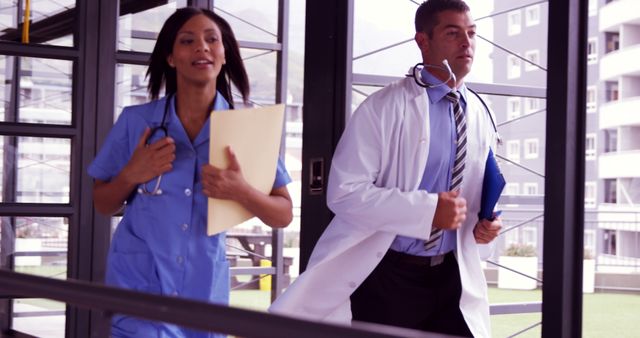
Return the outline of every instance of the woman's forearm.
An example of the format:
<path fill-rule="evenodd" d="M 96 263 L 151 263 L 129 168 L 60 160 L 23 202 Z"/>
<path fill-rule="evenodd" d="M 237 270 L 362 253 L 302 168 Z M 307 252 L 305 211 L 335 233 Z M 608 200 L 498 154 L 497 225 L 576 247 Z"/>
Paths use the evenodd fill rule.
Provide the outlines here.
<path fill-rule="evenodd" d="M 273 189 L 269 195 L 263 193 L 255 189 L 251 188 L 244 194 L 242 198 L 237 201 L 264 223 L 274 228 L 280 228 L 285 227 L 291 222 L 293 217 L 292 210 L 292 203 L 286 186 Z"/>
<path fill-rule="evenodd" d="M 123 206 L 125 201 L 137 185 L 128 181 L 122 175 L 118 175 L 111 181 L 107 182 L 99 180 L 95 180 L 93 192 L 94 204 L 97 211 L 105 215 L 112 215 L 118 212 Z"/>

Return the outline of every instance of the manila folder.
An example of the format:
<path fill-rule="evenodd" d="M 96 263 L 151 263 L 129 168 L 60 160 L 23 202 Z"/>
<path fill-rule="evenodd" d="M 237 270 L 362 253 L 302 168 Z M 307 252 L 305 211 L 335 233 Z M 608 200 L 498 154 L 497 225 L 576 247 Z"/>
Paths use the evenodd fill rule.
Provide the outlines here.
<path fill-rule="evenodd" d="M 269 194 L 272 189 L 277 168 L 284 114 L 284 104 L 264 107 L 221 111 L 214 111 L 210 118 L 210 164 L 218 168 L 228 168 L 228 161 L 226 147 L 230 146 L 235 153 L 244 177 L 249 184 L 265 194 Z M 234 201 L 208 198 L 208 220 L 207 235 L 213 235 L 228 229 L 253 217 L 251 213 L 238 203 Z"/>

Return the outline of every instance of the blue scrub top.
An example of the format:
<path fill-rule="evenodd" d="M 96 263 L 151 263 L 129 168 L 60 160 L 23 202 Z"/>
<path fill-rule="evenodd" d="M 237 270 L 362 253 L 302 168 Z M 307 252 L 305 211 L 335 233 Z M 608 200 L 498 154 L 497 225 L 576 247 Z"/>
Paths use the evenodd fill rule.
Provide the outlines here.
<path fill-rule="evenodd" d="M 210 237 L 206 235 L 207 219 L 207 198 L 202 192 L 201 167 L 209 162 L 209 119 L 192 143 L 175 112 L 175 99 L 171 98 L 165 124 L 169 134 L 175 141 L 176 148 L 173 169 L 163 175 L 160 186 L 162 195 L 146 195 L 133 192 L 127 203 L 124 215 L 113 236 L 108 258 L 106 284 L 156 294 L 176 296 L 221 304 L 229 304 L 229 265 L 225 253 L 225 232 Z M 102 148 L 87 170 L 90 176 L 103 181 L 109 181 L 116 176 L 128 162 L 146 127 L 154 128 L 161 124 L 167 97 L 149 103 L 125 108 L 110 132 Z M 179 328 L 173 325 L 144 321 L 129 317 L 115 316 L 112 329 L 112 336 L 152 336 L 207 337 L 211 335 Z M 283 186 L 292 181 L 283 164 L 279 159 L 273 188 Z M 227 110 L 230 106 L 218 91 L 214 103 L 213 110 Z M 152 137 L 151 143 L 165 136 L 163 132 L 156 132 Z M 147 189 L 152 190 L 155 180 L 147 184 Z"/>

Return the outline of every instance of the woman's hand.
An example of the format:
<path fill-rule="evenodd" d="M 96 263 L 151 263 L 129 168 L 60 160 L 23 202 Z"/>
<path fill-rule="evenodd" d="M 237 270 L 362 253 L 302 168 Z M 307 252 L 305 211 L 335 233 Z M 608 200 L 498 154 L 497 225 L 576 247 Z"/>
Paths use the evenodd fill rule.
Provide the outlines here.
<path fill-rule="evenodd" d="M 147 182 L 156 177 L 171 170 L 172 168 L 172 162 L 176 159 L 175 152 L 176 148 L 174 140 L 169 137 L 165 137 L 148 146 L 146 143 L 152 131 L 147 127 L 140 139 L 138 144 L 135 149 L 131 158 L 127 164 L 123 169 L 121 173 L 123 179 L 132 184 L 139 184 Z"/>
<path fill-rule="evenodd" d="M 238 161 L 235 154 L 229 146 L 226 149 L 229 165 L 227 169 L 221 169 L 208 165 L 204 165 L 202 169 L 202 174 L 203 194 L 211 198 L 233 200 L 237 202 L 267 225 L 276 228 L 285 227 L 290 223 L 293 217 L 292 210 L 292 202 L 286 186 L 282 186 L 271 190 L 270 194 L 265 194 L 248 184 L 244 178 Z"/>
<path fill-rule="evenodd" d="M 227 169 L 221 169 L 207 164 L 202 167 L 202 175 L 203 193 L 207 196 L 211 198 L 233 200 L 244 204 L 242 200 L 245 199 L 252 187 L 245 181 L 241 168 L 236 156 L 231 147 L 226 147 L 226 151 L 229 164 Z"/>
<path fill-rule="evenodd" d="M 146 146 L 146 141 L 149 137 L 151 133 L 150 129 L 146 128 L 137 145 L 131 158 L 127 164 L 115 178 L 107 182 L 99 180 L 95 180 L 93 192 L 94 202 L 97 211 L 106 215 L 112 215 L 122 208 L 124 201 L 138 184 L 146 182 L 172 169 L 172 163 L 175 159 L 175 141 L 168 136 L 150 145 Z"/>

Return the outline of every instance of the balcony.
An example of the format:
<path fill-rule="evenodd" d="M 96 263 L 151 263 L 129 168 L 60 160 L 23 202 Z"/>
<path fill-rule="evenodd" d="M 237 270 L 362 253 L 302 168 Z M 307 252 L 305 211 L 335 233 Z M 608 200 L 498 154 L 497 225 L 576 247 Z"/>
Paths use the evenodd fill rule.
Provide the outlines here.
<path fill-rule="evenodd" d="M 629 151 L 621 151 L 602 154 L 599 158 L 599 178 L 603 179 L 607 178 L 630 177 L 640 177 L 640 170 L 638 170 L 638 165 L 640 162 L 640 150 L 633 150 Z"/>
<path fill-rule="evenodd" d="M 600 129 L 608 129 L 623 126 L 640 125 L 640 110 L 637 108 L 640 107 L 640 96 L 632 97 L 606 103 L 600 106 L 599 123 Z"/>
<path fill-rule="evenodd" d="M 616 79 L 621 76 L 640 76 L 640 64 L 636 61 L 640 59 L 640 44 L 618 49 L 617 50 L 604 55 L 601 60 L 599 69 L 600 73 L 600 80 L 603 81 L 614 79 Z M 640 10 L 638 15 L 640 18 Z"/>
<path fill-rule="evenodd" d="M 619 31 L 622 24 L 640 24 L 640 11 L 635 10 L 637 4 L 637 0 L 620 0 L 618 1 L 612 1 L 601 8 L 599 15 L 599 28 L 600 32 L 609 31 L 607 32 Z"/>

